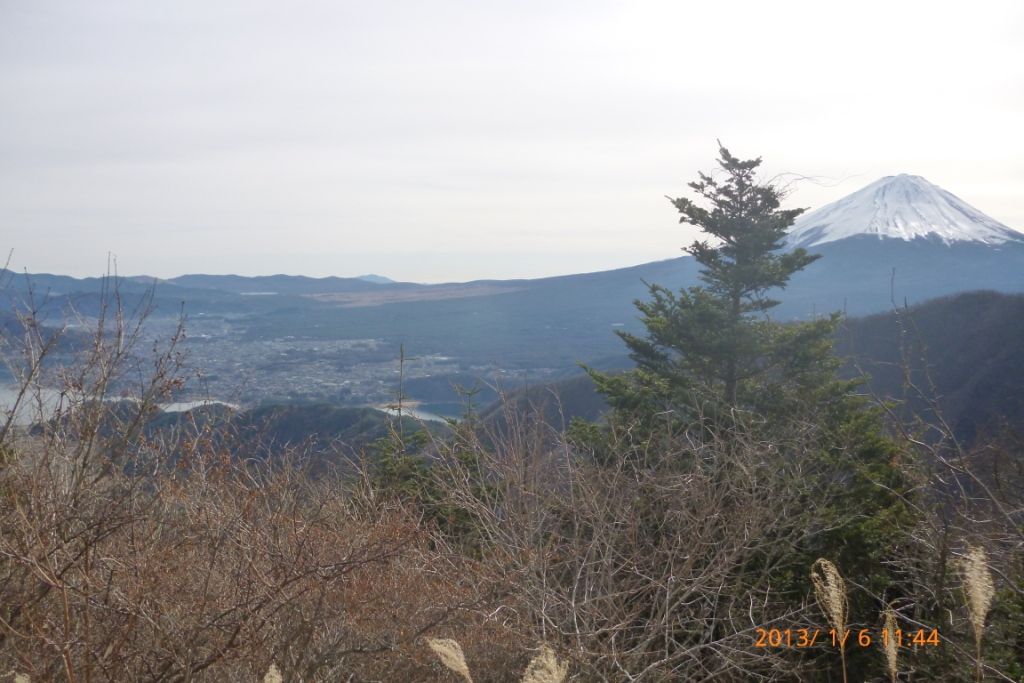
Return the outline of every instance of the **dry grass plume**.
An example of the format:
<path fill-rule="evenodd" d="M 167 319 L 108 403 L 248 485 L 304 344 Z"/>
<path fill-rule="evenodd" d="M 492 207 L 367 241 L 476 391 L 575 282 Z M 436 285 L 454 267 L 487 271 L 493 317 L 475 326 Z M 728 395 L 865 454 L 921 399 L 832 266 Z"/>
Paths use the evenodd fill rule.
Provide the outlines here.
<path fill-rule="evenodd" d="M 885 635 L 882 642 L 887 664 L 887 669 L 890 676 L 891 683 L 896 683 L 897 679 L 898 665 L 898 644 L 896 641 L 896 636 L 897 624 L 894 610 L 890 604 L 883 613 L 883 628 Z"/>
<path fill-rule="evenodd" d="M 438 657 L 444 666 L 463 677 L 469 683 L 473 683 L 462 649 L 457 641 L 450 639 L 432 639 L 427 639 L 427 643 L 430 648 Z"/>
<path fill-rule="evenodd" d="M 521 683 L 564 683 L 568 672 L 568 664 L 559 661 L 552 649 L 546 645 L 542 645 L 539 654 L 532 659 L 524 673 Z M 446 667 L 462 676 L 469 683 L 473 683 L 469 672 L 462 649 L 457 641 L 450 639 L 427 639 L 427 644 Z"/>
<path fill-rule="evenodd" d="M 845 582 L 836 566 L 827 559 L 819 558 L 812 566 L 810 575 L 816 598 L 819 606 L 831 625 L 836 631 L 839 643 L 844 683 L 847 681 L 845 661 L 845 643 L 847 635 L 846 625 L 848 606 L 845 586 Z"/>
<path fill-rule="evenodd" d="M 275 663 L 271 663 L 271 664 L 263 679 L 263 683 L 283 683 L 283 677 Z"/>
<path fill-rule="evenodd" d="M 567 664 L 559 661 L 552 650 L 545 644 L 539 653 L 530 663 L 525 672 L 521 683 L 564 683 L 568 670 Z"/>
<path fill-rule="evenodd" d="M 981 648 L 986 618 L 991 606 L 994 595 L 994 585 L 991 573 L 988 567 L 986 551 L 981 547 L 969 546 L 960 566 L 967 606 L 975 638 L 976 645 L 977 681 L 982 680 L 982 669 Z"/>

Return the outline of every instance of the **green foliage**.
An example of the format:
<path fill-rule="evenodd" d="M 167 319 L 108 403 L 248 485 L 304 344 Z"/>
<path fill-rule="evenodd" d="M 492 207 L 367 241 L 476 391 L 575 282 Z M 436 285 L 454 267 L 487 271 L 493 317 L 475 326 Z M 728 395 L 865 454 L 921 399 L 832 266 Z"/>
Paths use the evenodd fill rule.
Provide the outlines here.
<path fill-rule="evenodd" d="M 649 429 L 655 416 L 671 414 L 676 431 L 684 431 L 698 424 L 717 429 L 734 423 L 740 410 L 770 417 L 775 413 L 788 414 L 794 402 L 806 401 L 808 388 L 813 390 L 834 374 L 838 364 L 831 352 L 831 340 L 839 321 L 838 316 L 788 326 L 770 321 L 765 314 L 779 303 L 768 294 L 786 285 L 791 275 L 817 259 L 801 249 L 779 253 L 787 229 L 802 210 L 780 210 L 782 192 L 768 184 L 757 184 L 755 174 L 761 159 L 741 161 L 721 147 L 719 165 L 725 177 L 719 179 L 702 173 L 699 180 L 689 185 L 710 208 L 706 208 L 685 197 L 671 200 L 684 222 L 699 227 L 718 244 L 698 240 L 686 249 L 700 265 L 702 286 L 675 292 L 656 284 L 650 285 L 651 300 L 635 302 L 648 333 L 643 337 L 620 331 L 638 368 L 622 377 L 590 372 L 616 412 Z M 665 420 L 655 419 L 660 430 Z"/>
<path fill-rule="evenodd" d="M 374 459 L 372 470 L 372 482 L 375 490 L 407 500 L 422 500 L 425 488 L 429 486 L 427 461 L 421 452 L 429 440 L 429 434 L 422 430 L 416 430 L 407 435 L 397 425 L 401 424 L 399 420 L 394 420 L 387 435 L 379 439 L 372 444 Z"/>

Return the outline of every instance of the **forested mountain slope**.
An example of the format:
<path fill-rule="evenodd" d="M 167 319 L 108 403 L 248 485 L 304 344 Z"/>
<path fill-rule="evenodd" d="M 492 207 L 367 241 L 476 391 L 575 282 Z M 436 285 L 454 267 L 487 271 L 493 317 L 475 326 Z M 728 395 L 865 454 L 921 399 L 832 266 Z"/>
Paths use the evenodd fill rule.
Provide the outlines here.
<path fill-rule="evenodd" d="M 865 375 L 865 390 L 880 398 L 900 401 L 898 412 L 905 417 L 916 415 L 933 421 L 936 406 L 959 437 L 969 442 L 1007 427 L 1024 435 L 1024 295 L 977 291 L 935 299 L 919 305 L 879 314 L 846 320 L 837 339 L 837 352 L 846 360 L 842 374 L 851 377 Z M 552 426 L 559 427 L 574 416 L 595 421 L 606 407 L 587 376 L 579 375 L 562 381 L 513 392 L 506 399 L 520 409 L 538 410 Z M 501 409 L 493 404 L 484 414 L 496 417 Z"/>

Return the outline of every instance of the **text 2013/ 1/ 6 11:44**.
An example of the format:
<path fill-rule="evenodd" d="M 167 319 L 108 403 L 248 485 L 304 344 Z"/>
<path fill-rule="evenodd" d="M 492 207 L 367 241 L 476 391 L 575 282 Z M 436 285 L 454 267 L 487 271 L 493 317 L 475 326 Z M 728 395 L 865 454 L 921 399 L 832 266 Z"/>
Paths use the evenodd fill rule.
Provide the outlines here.
<path fill-rule="evenodd" d="M 891 632 L 885 629 L 874 631 L 870 629 L 848 629 L 841 632 L 837 629 L 799 628 L 780 629 L 776 628 L 757 628 L 754 647 L 773 648 L 808 648 L 817 645 L 830 645 L 834 647 L 868 647 L 873 644 L 888 645 L 890 640 L 898 647 L 927 646 L 938 646 L 941 642 L 938 630 L 922 628 L 909 631 L 897 629 Z"/>

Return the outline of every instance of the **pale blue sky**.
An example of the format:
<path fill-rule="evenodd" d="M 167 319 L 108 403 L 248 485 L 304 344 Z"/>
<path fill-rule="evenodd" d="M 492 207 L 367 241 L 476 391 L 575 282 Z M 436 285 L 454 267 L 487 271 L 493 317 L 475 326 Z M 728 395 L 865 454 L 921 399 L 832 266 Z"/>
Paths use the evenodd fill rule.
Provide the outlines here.
<path fill-rule="evenodd" d="M 764 156 L 767 174 L 790 172 L 820 179 L 795 185 L 793 205 L 817 207 L 884 176 L 902 172 L 923 175 L 1013 228 L 1024 228 L 1024 2 L 858 2 L 352 2 L 0 0 L 0 249 L 14 249 L 13 267 L 78 275 L 98 274 L 113 251 L 122 273 L 170 276 L 187 272 L 342 275 L 376 272 L 398 279 L 434 281 L 537 276 L 603 269 L 671 257 L 692 238 L 663 196 L 685 193 L 684 183 L 712 166 L 718 137 L 740 156 Z"/>

